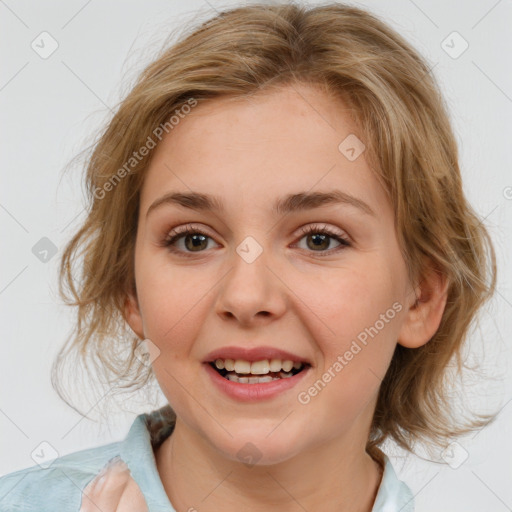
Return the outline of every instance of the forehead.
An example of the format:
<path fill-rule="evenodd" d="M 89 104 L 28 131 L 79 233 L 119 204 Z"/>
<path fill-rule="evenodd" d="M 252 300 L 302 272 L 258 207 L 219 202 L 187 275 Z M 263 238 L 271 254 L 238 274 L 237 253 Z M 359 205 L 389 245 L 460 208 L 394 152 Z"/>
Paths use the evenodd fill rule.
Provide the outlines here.
<path fill-rule="evenodd" d="M 304 85 L 294 85 L 243 98 L 219 98 L 197 105 L 173 127 L 157 146 L 145 178 L 141 198 L 141 212 L 145 212 L 155 198 L 170 190 L 202 192 L 225 197 L 227 202 L 233 201 L 240 207 L 242 198 L 268 203 L 269 197 L 315 189 L 340 188 L 348 193 L 366 197 L 370 203 L 384 200 L 384 193 L 364 158 L 364 152 L 355 159 L 347 158 L 345 141 L 356 142 L 356 150 L 360 151 L 363 143 L 357 136 L 358 130 L 346 105 L 340 100 L 318 88 Z"/>

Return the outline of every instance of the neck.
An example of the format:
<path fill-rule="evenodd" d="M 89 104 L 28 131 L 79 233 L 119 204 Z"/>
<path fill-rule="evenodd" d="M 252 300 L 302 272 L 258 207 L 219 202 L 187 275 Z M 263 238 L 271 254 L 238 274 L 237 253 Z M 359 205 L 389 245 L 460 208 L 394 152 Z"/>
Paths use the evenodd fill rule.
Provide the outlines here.
<path fill-rule="evenodd" d="M 157 466 L 165 491 L 176 510 L 200 510 L 206 512 L 222 510 L 228 512 L 246 509 L 256 512 L 279 508 L 282 512 L 321 509 L 326 512 L 371 512 L 382 476 L 382 468 L 364 451 L 364 447 L 340 439 L 318 446 L 277 464 L 248 466 L 240 462 L 225 458 L 196 433 L 189 429 L 178 419 L 173 433 L 162 444 L 155 453 Z"/>

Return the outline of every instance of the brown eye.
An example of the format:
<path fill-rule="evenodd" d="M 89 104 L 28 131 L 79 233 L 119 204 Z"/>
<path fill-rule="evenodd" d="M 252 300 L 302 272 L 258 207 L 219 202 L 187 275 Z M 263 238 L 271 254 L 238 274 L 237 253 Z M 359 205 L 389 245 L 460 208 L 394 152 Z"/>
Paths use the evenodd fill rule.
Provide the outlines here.
<path fill-rule="evenodd" d="M 174 230 L 168 235 L 162 243 L 163 246 L 167 247 L 172 252 L 187 256 L 191 253 L 199 253 L 208 248 L 208 241 L 213 240 L 211 237 L 195 228 L 186 225 L 185 227 Z"/>
<path fill-rule="evenodd" d="M 198 234 L 184 235 L 181 236 L 184 238 L 184 244 L 187 249 L 194 252 L 199 251 L 207 247 L 207 237 L 205 235 L 197 233 Z"/>
<path fill-rule="evenodd" d="M 310 226 L 303 230 L 301 240 L 306 238 L 306 250 L 319 253 L 319 254 L 324 253 L 330 254 L 346 247 L 350 247 L 351 243 L 340 234 L 333 232 L 325 226 L 321 228 L 317 226 Z M 332 240 L 334 240 L 339 244 L 336 246 L 331 248 Z"/>
<path fill-rule="evenodd" d="M 309 240 L 307 244 L 310 249 L 317 250 L 328 249 L 330 244 L 331 238 L 330 236 L 324 234 L 316 233 L 311 235 L 307 235 L 306 239 Z"/>

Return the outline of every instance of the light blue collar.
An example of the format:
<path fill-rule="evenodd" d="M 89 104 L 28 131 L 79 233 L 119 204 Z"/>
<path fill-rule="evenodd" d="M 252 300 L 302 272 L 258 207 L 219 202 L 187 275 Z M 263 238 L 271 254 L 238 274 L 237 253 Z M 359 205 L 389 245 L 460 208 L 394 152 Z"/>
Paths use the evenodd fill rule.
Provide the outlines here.
<path fill-rule="evenodd" d="M 139 486 L 146 500 L 150 512 L 176 512 L 169 500 L 164 488 L 157 469 L 152 442 L 160 442 L 167 437 L 172 429 L 172 418 L 170 406 L 166 406 L 149 414 L 142 414 L 136 417 L 126 437 L 121 443 L 121 457 L 127 464 L 134 479 Z M 405 483 L 398 479 L 389 458 L 384 454 L 384 468 L 382 478 L 372 512 L 414 512 L 414 498 L 409 488 Z"/>

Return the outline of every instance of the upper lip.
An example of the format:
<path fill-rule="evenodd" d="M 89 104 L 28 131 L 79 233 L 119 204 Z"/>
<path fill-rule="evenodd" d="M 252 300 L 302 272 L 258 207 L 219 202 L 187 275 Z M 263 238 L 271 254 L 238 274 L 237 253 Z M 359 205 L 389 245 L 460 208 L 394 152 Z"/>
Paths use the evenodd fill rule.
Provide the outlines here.
<path fill-rule="evenodd" d="M 310 364 L 306 358 L 297 355 L 274 347 L 266 346 L 261 346 L 250 348 L 233 346 L 229 346 L 214 350 L 207 355 L 204 362 L 212 362 L 218 359 L 238 359 L 253 362 L 268 359 L 290 360 L 294 362 L 300 362 Z"/>

